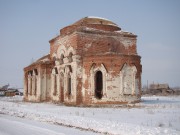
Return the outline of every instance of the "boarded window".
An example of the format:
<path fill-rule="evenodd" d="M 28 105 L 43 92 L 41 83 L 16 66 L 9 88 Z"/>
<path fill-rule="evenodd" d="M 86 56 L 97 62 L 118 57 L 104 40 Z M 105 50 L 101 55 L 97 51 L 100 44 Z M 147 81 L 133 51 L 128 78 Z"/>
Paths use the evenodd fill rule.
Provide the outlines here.
<path fill-rule="evenodd" d="M 135 91 L 136 87 L 136 74 L 137 70 L 135 66 L 130 66 L 126 64 L 124 64 L 124 65 L 121 72 L 121 81 L 122 87 L 121 85 L 122 89 L 121 87 L 122 91 L 122 93 L 126 95 L 131 95 L 135 94 L 136 90 Z M 137 89 L 138 91 L 138 88 Z"/>
<path fill-rule="evenodd" d="M 99 72 L 96 72 L 95 79 L 95 96 L 96 98 L 101 99 L 103 94 L 102 89 L 103 91 L 103 76 L 101 71 L 97 71 Z"/>

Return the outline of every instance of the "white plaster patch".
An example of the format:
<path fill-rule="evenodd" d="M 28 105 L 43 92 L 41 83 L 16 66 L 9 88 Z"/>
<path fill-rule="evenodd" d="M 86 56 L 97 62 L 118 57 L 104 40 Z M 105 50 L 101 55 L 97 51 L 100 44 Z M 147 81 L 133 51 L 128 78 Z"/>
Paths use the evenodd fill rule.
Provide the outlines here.
<path fill-rule="evenodd" d="M 111 36 L 116 40 L 117 40 L 125 46 L 125 49 L 128 49 L 129 47 L 134 45 L 135 43 L 136 45 L 136 39 L 127 37 L 120 36 L 116 37 L 118 36 Z"/>
<path fill-rule="evenodd" d="M 128 38 L 125 40 L 120 41 L 122 42 L 126 49 L 128 49 L 128 47 L 133 45 L 133 42 L 129 39 Z"/>
<path fill-rule="evenodd" d="M 84 67 L 82 71 L 84 72 L 82 72 L 83 78 L 83 85 L 87 79 L 87 75 L 85 74 L 85 70 Z"/>
<path fill-rule="evenodd" d="M 121 91 L 122 94 L 126 94 L 130 95 L 135 93 L 136 87 L 135 77 L 137 72 L 137 70 L 135 66 L 130 66 L 126 64 L 125 64 L 122 69 L 120 73 L 120 81 L 121 87 L 120 85 Z"/>
<path fill-rule="evenodd" d="M 88 51 L 88 47 L 89 49 L 92 45 L 92 43 L 88 43 L 90 44 L 85 44 L 85 46 L 84 50 L 87 51 Z"/>

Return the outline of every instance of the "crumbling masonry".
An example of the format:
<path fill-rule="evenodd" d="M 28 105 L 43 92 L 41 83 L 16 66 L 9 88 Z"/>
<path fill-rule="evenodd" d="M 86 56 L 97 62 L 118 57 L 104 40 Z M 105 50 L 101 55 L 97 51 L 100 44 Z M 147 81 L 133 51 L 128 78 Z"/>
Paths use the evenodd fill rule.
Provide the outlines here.
<path fill-rule="evenodd" d="M 50 40 L 50 54 L 46 55 L 30 65 L 24 68 L 24 100 L 33 102 L 52 101 L 69 105 L 83 105 L 87 106 L 91 105 L 114 104 L 119 104 L 133 102 L 139 102 L 141 95 L 141 77 L 142 67 L 140 63 L 141 57 L 137 54 L 136 45 L 137 36 L 128 32 L 122 31 L 120 27 L 114 23 L 106 19 L 94 17 L 85 17 L 75 23 L 60 30 L 60 35 Z"/>

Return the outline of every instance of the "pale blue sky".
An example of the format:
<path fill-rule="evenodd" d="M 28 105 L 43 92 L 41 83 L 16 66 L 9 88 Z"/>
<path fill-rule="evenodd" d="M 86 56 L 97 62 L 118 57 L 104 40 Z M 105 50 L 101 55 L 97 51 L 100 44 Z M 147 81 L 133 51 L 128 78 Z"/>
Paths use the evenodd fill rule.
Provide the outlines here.
<path fill-rule="evenodd" d="M 36 60 L 49 52 L 49 40 L 56 36 L 61 28 L 71 24 L 80 19 L 87 16 L 97 16 L 109 19 L 119 25 L 123 30 L 132 32 L 138 36 L 137 48 L 140 56 L 142 56 L 141 62 L 143 67 L 142 78 L 142 85 L 146 84 L 147 80 L 151 83 L 154 81 L 156 83 L 168 83 L 172 86 L 180 86 L 180 11 L 180 0 L 112 0 L 39 0 L 0 0 L 0 86 L 8 83 L 12 86 L 21 87 L 23 86 L 23 68 L 31 63 L 32 59 Z"/>

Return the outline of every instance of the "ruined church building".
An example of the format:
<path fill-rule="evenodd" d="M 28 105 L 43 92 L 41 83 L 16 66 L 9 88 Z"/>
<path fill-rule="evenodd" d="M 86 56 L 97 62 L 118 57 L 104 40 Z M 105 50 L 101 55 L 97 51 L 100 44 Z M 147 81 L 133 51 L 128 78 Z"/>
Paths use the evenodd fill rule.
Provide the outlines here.
<path fill-rule="evenodd" d="M 49 41 L 50 45 L 50 52 L 48 55 L 44 56 L 28 66 L 24 68 L 24 100 L 27 101 L 34 102 L 51 101 L 68 105 L 82 105 L 87 106 L 92 105 L 115 104 L 119 104 L 133 102 L 139 102 L 141 97 L 141 73 L 142 71 L 141 58 L 137 53 L 136 44 L 137 36 L 129 32 L 122 31 L 118 25 L 107 19 L 95 17 L 85 17 L 71 25 L 68 26 L 61 29 L 59 35 Z"/>

